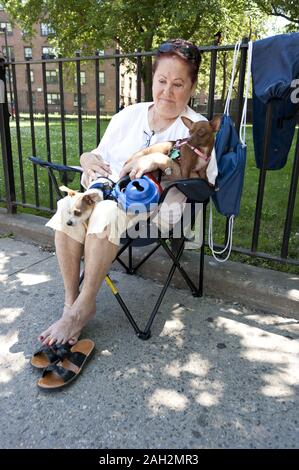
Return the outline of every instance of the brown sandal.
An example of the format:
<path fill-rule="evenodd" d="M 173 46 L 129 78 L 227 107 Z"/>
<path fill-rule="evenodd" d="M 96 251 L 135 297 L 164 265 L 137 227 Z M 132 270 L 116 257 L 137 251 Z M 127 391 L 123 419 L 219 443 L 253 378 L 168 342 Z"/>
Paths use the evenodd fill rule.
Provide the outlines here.
<path fill-rule="evenodd" d="M 42 376 L 37 382 L 38 387 L 44 390 L 57 390 L 67 385 L 77 377 L 81 371 L 83 367 L 94 351 L 95 345 L 93 341 L 89 339 L 83 339 L 78 341 L 75 345 L 71 347 L 68 355 L 62 360 L 50 365 L 44 369 Z"/>

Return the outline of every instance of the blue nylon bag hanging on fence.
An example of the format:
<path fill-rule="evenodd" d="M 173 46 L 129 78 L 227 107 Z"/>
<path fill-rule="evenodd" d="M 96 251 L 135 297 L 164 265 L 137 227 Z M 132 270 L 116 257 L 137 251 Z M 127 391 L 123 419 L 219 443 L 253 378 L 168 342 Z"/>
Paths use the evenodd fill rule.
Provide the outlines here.
<path fill-rule="evenodd" d="M 247 146 L 245 140 L 246 130 L 247 101 L 249 88 L 252 52 L 252 40 L 248 44 L 248 57 L 245 96 L 240 127 L 240 133 L 238 134 L 229 112 L 238 55 L 241 44 L 241 40 L 235 45 L 232 74 L 225 107 L 220 127 L 215 140 L 215 149 L 218 168 L 218 174 L 216 182 L 216 190 L 212 197 L 215 206 L 218 212 L 224 216 L 229 217 L 229 233 L 226 245 L 223 250 L 217 252 L 214 248 L 213 237 L 213 227 L 212 204 L 210 204 L 209 241 L 209 246 L 215 259 L 220 262 L 224 262 L 229 258 L 232 246 L 232 238 L 234 217 L 239 214 L 242 191 L 244 182 Z M 216 256 L 223 254 L 228 249 L 228 255 L 223 260 Z"/>
<path fill-rule="evenodd" d="M 229 115 L 224 114 L 222 118 L 221 126 L 216 138 L 215 147 L 218 169 L 217 185 L 218 189 L 212 197 L 213 201 L 218 212 L 227 217 L 234 216 L 239 214 L 246 162 L 246 153 L 247 147 L 241 143 L 233 121 Z"/>

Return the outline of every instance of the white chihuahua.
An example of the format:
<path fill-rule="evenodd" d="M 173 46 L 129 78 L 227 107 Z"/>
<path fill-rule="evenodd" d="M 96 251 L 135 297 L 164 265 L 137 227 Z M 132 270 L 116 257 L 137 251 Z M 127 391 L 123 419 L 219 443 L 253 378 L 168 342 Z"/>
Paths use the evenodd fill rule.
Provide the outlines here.
<path fill-rule="evenodd" d="M 61 186 L 58 188 L 62 191 L 67 193 L 69 197 L 69 204 L 67 210 L 63 214 L 63 219 L 65 224 L 69 226 L 75 226 L 81 223 L 86 225 L 86 223 L 90 216 L 94 208 L 96 203 L 103 200 L 103 194 L 101 190 L 95 189 L 88 189 L 86 192 L 82 193 L 73 190 L 65 186 Z"/>

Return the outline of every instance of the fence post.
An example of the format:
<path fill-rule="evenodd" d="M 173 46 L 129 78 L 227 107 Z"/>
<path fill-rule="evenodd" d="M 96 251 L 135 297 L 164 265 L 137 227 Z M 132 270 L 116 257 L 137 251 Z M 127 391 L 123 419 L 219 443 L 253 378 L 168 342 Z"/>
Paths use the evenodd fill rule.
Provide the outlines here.
<path fill-rule="evenodd" d="M 4 174 L 6 194 L 7 213 L 16 213 L 16 206 L 15 201 L 16 201 L 14 177 L 13 164 L 11 141 L 9 122 L 10 115 L 8 110 L 7 95 L 5 76 L 5 71 L 6 65 L 4 59 L 0 57 L 0 135 L 1 143 Z"/>
<path fill-rule="evenodd" d="M 115 51 L 116 56 L 115 59 L 115 112 L 117 113 L 119 112 L 120 104 L 120 76 L 119 78 L 120 72 L 120 60 L 118 56 L 120 54 L 120 50 L 117 48 Z"/>

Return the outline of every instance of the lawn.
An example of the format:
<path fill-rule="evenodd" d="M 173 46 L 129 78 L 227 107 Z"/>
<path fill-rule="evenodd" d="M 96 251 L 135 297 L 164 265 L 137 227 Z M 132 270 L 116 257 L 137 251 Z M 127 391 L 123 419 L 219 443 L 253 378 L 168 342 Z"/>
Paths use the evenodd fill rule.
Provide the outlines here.
<path fill-rule="evenodd" d="M 268 253 L 279 257 L 287 206 L 294 154 L 295 144 L 294 140 L 287 164 L 282 170 L 268 172 L 267 175 L 258 251 Z M 241 205 L 240 215 L 236 218 L 234 232 L 233 245 L 239 247 L 250 248 L 255 211 L 259 172 L 255 165 L 251 127 L 247 127 L 247 142 L 248 146 L 246 174 Z M 33 166 L 27 157 L 32 155 L 30 124 L 28 120 L 22 120 L 21 125 L 21 132 L 24 174 L 26 194 L 26 203 L 35 204 L 33 172 Z M 66 120 L 66 144 L 68 164 L 77 165 L 79 161 L 78 138 L 78 126 L 75 120 Z M 61 127 L 60 121 L 50 120 L 51 155 L 52 161 L 62 162 Z M 299 259 L 299 198 L 297 197 L 294 214 L 293 227 L 289 247 L 289 258 Z M 96 124 L 94 119 L 83 119 L 83 151 L 89 151 L 96 147 Z M 21 202 L 20 174 L 15 123 L 12 122 L 11 127 L 12 143 L 14 159 L 17 200 Z M 43 121 L 35 121 L 35 131 L 37 156 L 46 159 L 46 149 L 45 126 Z M 40 206 L 49 207 L 49 201 L 48 180 L 44 170 L 38 169 Z M 215 242 L 223 242 L 225 219 L 214 211 L 215 221 Z M 101 119 L 101 137 L 108 125 L 109 119 Z M 0 177 L 3 182 L 3 172 L 1 167 Z M 257 261 L 258 264 L 265 264 L 265 261 Z M 279 267 L 275 264 L 270 263 L 271 267 Z M 73 184 L 78 187 L 78 180 Z M 298 271 L 295 267 L 291 269 Z M 237 255 L 238 259 L 243 258 Z"/>

